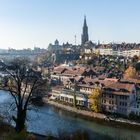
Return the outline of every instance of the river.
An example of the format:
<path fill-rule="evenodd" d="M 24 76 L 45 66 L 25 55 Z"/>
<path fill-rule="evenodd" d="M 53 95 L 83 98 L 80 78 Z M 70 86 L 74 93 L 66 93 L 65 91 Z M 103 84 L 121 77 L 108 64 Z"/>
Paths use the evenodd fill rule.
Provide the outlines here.
<path fill-rule="evenodd" d="M 70 113 L 57 109 L 54 107 L 46 105 L 46 106 L 36 108 L 33 106 L 32 105 L 31 110 L 28 111 L 27 123 L 27 127 L 28 131 L 29 131 L 41 134 L 51 134 L 55 136 L 57 136 L 59 132 L 64 132 L 68 133 L 73 132 L 77 130 L 83 130 L 88 131 L 92 139 L 97 140 L 103 140 L 104 136 L 108 136 L 113 138 L 115 140 L 140 140 L 140 134 L 138 130 L 130 129 L 123 127 L 106 125 L 104 124 L 86 120 L 75 117 Z M 7 93 L 3 91 L 0 91 L 0 113 L 2 114 L 6 114 L 6 112 L 11 112 L 8 114 L 12 114 L 10 109 L 9 108 L 11 101 L 12 101 L 10 95 Z"/>

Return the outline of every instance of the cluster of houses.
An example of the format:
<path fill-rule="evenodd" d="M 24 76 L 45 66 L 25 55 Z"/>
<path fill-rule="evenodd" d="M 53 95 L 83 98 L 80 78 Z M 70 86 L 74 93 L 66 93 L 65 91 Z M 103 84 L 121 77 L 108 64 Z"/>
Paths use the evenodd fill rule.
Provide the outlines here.
<path fill-rule="evenodd" d="M 110 44 L 99 44 L 97 45 L 93 43 L 90 41 L 89 41 L 85 43 L 84 46 L 84 51 L 86 54 L 95 53 L 99 53 L 100 55 L 104 55 L 119 56 L 130 57 L 139 56 L 140 54 L 140 44 L 131 43 L 125 44 L 127 43 L 115 44 L 116 43 Z"/>
<path fill-rule="evenodd" d="M 83 106 L 84 107 L 89 108 L 90 104 L 89 95 L 91 95 L 94 88 L 99 87 L 102 89 L 101 105 L 102 109 L 104 112 L 120 114 L 121 115 L 128 116 L 131 114 L 138 115 L 139 117 L 140 113 L 140 80 L 136 79 L 127 79 L 107 78 L 104 74 L 103 76 L 104 67 L 91 67 L 93 68 L 82 66 L 77 66 L 59 65 L 59 66 L 52 68 L 54 69 L 50 72 L 52 87 L 51 95 L 51 99 L 57 99 L 67 103 L 72 104 L 74 103 L 74 98 L 76 98 L 77 105 Z"/>
<path fill-rule="evenodd" d="M 87 41 L 83 46 L 77 45 L 73 45 L 68 43 L 61 45 L 59 45 L 59 41 L 57 39 L 54 44 L 55 45 L 50 44 L 48 48 L 48 51 L 52 52 L 56 54 L 57 51 L 57 54 L 61 54 L 65 52 L 65 54 L 79 54 L 78 52 L 84 53 L 86 54 L 90 54 L 97 53 L 101 55 L 106 55 L 117 56 L 130 57 L 139 56 L 140 54 L 140 44 L 132 43 L 124 43 L 116 44 L 118 43 L 102 44 L 96 44 L 91 41 Z M 74 60 L 77 60 L 77 56 L 76 59 Z M 81 57 L 80 55 L 79 57 Z M 76 52 L 78 53 L 75 53 Z"/>

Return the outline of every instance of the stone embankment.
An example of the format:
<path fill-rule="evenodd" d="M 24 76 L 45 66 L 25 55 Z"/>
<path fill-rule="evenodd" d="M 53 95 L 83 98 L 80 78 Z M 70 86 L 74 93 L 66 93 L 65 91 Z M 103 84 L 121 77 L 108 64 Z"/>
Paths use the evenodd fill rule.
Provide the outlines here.
<path fill-rule="evenodd" d="M 100 113 L 91 112 L 91 111 L 82 110 L 69 106 L 64 105 L 60 103 L 50 100 L 49 100 L 46 98 L 43 99 L 45 103 L 56 107 L 66 111 L 71 112 L 78 115 L 79 116 L 89 119 L 99 119 L 104 121 L 113 122 L 117 122 L 121 124 L 131 125 L 140 127 L 140 123 L 138 123 L 134 121 L 128 120 L 130 119 L 118 118 L 114 117 Z"/>

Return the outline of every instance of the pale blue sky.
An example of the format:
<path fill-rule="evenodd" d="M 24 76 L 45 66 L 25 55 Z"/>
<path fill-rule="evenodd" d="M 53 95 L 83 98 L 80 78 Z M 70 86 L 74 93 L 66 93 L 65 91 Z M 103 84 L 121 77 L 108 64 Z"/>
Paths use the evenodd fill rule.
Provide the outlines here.
<path fill-rule="evenodd" d="M 130 42 L 140 42 L 140 0 L 0 0 L 0 48 L 8 48 L 10 47 L 19 49 L 22 48 L 33 48 L 35 44 L 37 47 L 46 48 L 49 43 L 53 42 L 57 38 L 61 43 L 66 42 L 74 43 L 74 35 L 77 35 L 77 43 L 80 43 L 83 21 L 84 13 L 87 17 L 87 22 L 89 29 L 89 34 L 90 40 L 97 42 L 99 40 L 106 42 L 123 42 L 121 41 Z"/>

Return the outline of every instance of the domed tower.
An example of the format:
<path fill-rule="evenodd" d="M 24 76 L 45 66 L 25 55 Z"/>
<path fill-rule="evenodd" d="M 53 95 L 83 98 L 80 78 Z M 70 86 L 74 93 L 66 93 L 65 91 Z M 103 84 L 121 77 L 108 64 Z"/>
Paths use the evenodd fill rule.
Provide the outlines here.
<path fill-rule="evenodd" d="M 84 16 L 84 20 L 83 31 L 81 37 L 81 45 L 84 45 L 85 43 L 85 42 L 89 41 L 88 30 L 88 28 L 86 20 L 86 16 Z"/>
<path fill-rule="evenodd" d="M 54 43 L 55 45 L 59 45 L 59 41 L 56 39 Z"/>

